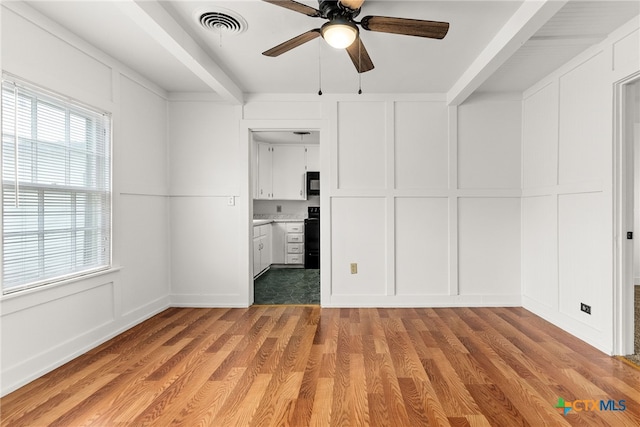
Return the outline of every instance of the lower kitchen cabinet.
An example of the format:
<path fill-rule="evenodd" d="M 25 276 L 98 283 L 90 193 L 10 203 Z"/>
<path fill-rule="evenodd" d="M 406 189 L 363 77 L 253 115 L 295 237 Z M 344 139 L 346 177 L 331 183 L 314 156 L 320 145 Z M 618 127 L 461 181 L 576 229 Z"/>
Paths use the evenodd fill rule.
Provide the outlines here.
<path fill-rule="evenodd" d="M 253 227 L 253 276 L 256 277 L 273 264 L 300 266 L 304 265 L 304 224 L 303 220 L 283 221 L 280 220 L 269 224 L 265 224 Z"/>
<path fill-rule="evenodd" d="M 304 254 L 287 254 L 287 264 L 304 264 Z"/>
<path fill-rule="evenodd" d="M 304 265 L 304 221 L 297 221 L 295 222 L 286 222 L 286 264 L 299 265 Z"/>
<path fill-rule="evenodd" d="M 253 231 L 253 274 L 254 278 L 268 268 L 272 263 L 272 224 L 262 224 L 264 225 L 254 226 Z"/>
<path fill-rule="evenodd" d="M 304 222 L 301 220 L 278 220 L 272 223 L 272 249 L 271 260 L 272 264 L 300 265 L 304 265 Z"/>
<path fill-rule="evenodd" d="M 272 225 L 272 264 L 286 264 L 286 234 L 287 234 L 285 222 L 273 222 Z"/>

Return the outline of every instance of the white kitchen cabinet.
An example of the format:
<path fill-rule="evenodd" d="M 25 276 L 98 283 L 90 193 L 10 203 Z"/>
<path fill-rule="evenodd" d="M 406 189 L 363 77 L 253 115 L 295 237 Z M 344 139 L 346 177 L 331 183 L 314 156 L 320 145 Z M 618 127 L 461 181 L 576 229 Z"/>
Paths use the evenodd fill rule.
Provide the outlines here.
<path fill-rule="evenodd" d="M 266 225 L 265 234 L 261 237 L 263 240 L 263 249 L 262 247 L 260 266 L 261 270 L 264 270 L 269 267 L 272 263 L 272 253 L 271 230 L 271 224 Z"/>
<path fill-rule="evenodd" d="M 289 233 L 304 233 L 304 222 L 300 221 L 292 221 L 290 222 L 286 222 L 286 232 Z"/>
<path fill-rule="evenodd" d="M 287 234 L 286 225 L 288 223 L 280 222 L 274 222 L 272 225 L 272 264 L 285 264 L 286 260 L 286 232 Z"/>
<path fill-rule="evenodd" d="M 287 243 L 303 243 L 304 241 L 304 235 L 299 233 L 288 233 L 287 236 Z"/>
<path fill-rule="evenodd" d="M 286 222 L 286 264 L 297 265 L 304 264 L 304 221 L 292 221 L 290 222 Z"/>
<path fill-rule="evenodd" d="M 255 196 L 256 199 L 273 199 L 273 182 L 272 178 L 273 162 L 273 149 L 270 144 L 262 143 L 258 143 L 257 166 L 257 177 L 258 175 L 257 183 L 258 187 Z"/>
<path fill-rule="evenodd" d="M 299 254 L 304 253 L 304 244 L 300 243 L 287 243 L 287 253 L 290 254 Z"/>
<path fill-rule="evenodd" d="M 306 153 L 306 171 L 320 171 L 320 154 L 319 145 L 309 145 L 305 147 Z"/>
<path fill-rule="evenodd" d="M 272 181 L 273 199 L 278 200 L 303 200 L 306 198 L 305 191 L 305 147 L 294 145 L 272 145 Z"/>
<path fill-rule="evenodd" d="M 253 243 L 253 277 L 255 278 L 261 271 L 260 267 L 261 265 L 261 247 L 262 241 L 258 238 L 254 238 Z"/>
<path fill-rule="evenodd" d="M 253 272 L 254 278 L 270 266 L 272 262 L 271 258 L 272 250 L 272 244 L 271 240 L 272 232 L 272 224 L 265 224 L 258 226 L 254 226 L 253 251 Z"/>
<path fill-rule="evenodd" d="M 255 164 L 257 178 L 255 182 L 257 187 L 254 192 L 254 199 L 289 200 L 306 200 L 306 186 L 305 175 L 306 171 L 319 171 L 319 145 L 307 146 L 284 144 L 277 144 L 257 143 L 257 160 Z"/>
<path fill-rule="evenodd" d="M 304 264 L 304 254 L 287 254 L 287 264 Z"/>
<path fill-rule="evenodd" d="M 300 220 L 288 220 L 286 221 L 280 221 L 272 223 L 272 255 L 271 264 L 304 264 L 304 222 Z"/>

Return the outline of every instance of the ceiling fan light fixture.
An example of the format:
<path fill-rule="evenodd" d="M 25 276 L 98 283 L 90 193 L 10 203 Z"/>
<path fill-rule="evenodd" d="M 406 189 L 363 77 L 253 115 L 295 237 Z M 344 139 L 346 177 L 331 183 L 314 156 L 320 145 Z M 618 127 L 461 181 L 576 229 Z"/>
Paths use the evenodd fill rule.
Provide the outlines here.
<path fill-rule="evenodd" d="M 323 25 L 321 29 L 322 36 L 327 42 L 331 46 L 338 49 L 342 49 L 348 47 L 354 42 L 358 35 L 358 29 L 355 24 L 347 21 L 332 21 Z"/>

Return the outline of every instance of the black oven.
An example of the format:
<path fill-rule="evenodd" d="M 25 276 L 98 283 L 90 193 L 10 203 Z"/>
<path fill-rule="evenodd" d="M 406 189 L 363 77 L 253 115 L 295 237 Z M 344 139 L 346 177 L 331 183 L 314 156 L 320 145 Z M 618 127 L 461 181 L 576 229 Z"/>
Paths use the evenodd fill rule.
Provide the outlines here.
<path fill-rule="evenodd" d="M 307 196 L 320 196 L 320 179 L 319 172 L 306 172 L 306 186 Z"/>
<path fill-rule="evenodd" d="M 320 207 L 308 207 L 308 218 L 304 220 L 305 236 L 305 243 L 304 247 L 305 251 L 304 262 L 304 267 L 308 269 L 320 269 Z"/>

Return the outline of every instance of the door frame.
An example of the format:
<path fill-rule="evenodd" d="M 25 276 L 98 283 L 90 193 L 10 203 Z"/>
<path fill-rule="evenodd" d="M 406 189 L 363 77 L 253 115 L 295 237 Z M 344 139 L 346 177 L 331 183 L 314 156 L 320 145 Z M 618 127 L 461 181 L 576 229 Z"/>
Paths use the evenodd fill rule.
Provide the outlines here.
<path fill-rule="evenodd" d="M 614 190 L 613 194 L 614 212 L 614 326 L 613 336 L 614 354 L 619 355 L 633 354 L 634 346 L 634 304 L 633 240 L 628 240 L 626 234 L 629 230 L 634 232 L 634 239 L 640 238 L 640 230 L 634 230 L 634 167 L 640 167 L 640 165 L 634 165 L 633 144 L 629 144 L 626 131 L 626 86 L 640 81 L 640 71 L 614 83 L 614 157 L 613 168 Z"/>
<path fill-rule="evenodd" d="M 263 131 L 318 131 L 320 135 L 320 172 L 322 173 L 325 167 L 324 159 L 329 150 L 327 141 L 329 125 L 327 120 L 317 119 L 308 119 L 304 120 L 240 120 L 240 150 L 239 154 L 241 159 L 240 182 L 240 198 L 238 202 L 240 211 L 241 230 L 240 259 L 240 283 L 245 283 L 243 297 L 248 307 L 252 305 L 254 301 L 253 261 L 253 252 L 252 248 L 253 238 L 252 232 L 253 226 L 253 177 L 251 153 L 252 132 Z M 321 274 L 321 302 L 323 294 L 324 284 L 329 278 Z M 324 260 L 321 250 L 321 265 L 327 265 L 328 260 Z M 321 206 L 326 195 L 321 192 Z M 326 232 L 321 228 L 321 236 Z"/>

